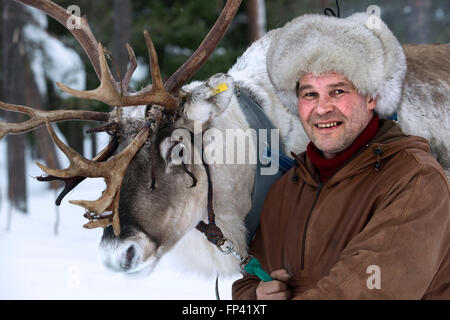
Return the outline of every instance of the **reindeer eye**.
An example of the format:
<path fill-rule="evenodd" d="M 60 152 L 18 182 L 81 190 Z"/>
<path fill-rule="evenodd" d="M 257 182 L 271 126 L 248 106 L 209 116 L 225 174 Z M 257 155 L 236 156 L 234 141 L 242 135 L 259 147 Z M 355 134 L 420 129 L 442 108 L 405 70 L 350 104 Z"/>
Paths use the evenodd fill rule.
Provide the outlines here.
<path fill-rule="evenodd" d="M 177 142 L 173 143 L 173 141 L 170 146 L 167 150 L 166 153 L 166 163 L 170 166 L 177 165 L 181 165 L 182 163 L 183 158 L 184 154 L 184 147 L 181 143 Z"/>
<path fill-rule="evenodd" d="M 178 128 L 172 132 L 171 136 L 164 139 L 161 143 L 160 148 L 162 152 L 161 153 L 166 162 L 166 165 L 169 167 L 180 165 L 184 162 L 189 162 L 191 152 L 190 150 L 190 146 L 187 142 L 191 140 L 189 133 L 186 129 Z"/>

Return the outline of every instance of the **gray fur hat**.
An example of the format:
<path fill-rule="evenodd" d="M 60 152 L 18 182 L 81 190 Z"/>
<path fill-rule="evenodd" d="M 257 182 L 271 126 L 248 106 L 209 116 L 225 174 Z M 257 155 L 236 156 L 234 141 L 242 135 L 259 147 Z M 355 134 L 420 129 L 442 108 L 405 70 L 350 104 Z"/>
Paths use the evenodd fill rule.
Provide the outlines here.
<path fill-rule="evenodd" d="M 376 111 L 381 117 L 388 117 L 393 115 L 401 98 L 402 86 L 407 69 L 405 56 L 401 46 L 396 38 L 381 19 L 377 18 L 377 24 L 373 26 L 368 24 L 370 16 L 366 13 L 357 13 L 347 18 L 338 18 L 321 15 L 305 15 L 295 19 L 276 31 L 268 51 L 267 66 L 269 76 L 282 103 L 291 111 L 297 114 L 297 98 L 295 90 L 298 79 L 304 74 L 311 73 L 318 75 L 333 71 L 341 74 L 354 84 L 360 94 L 378 97 Z"/>

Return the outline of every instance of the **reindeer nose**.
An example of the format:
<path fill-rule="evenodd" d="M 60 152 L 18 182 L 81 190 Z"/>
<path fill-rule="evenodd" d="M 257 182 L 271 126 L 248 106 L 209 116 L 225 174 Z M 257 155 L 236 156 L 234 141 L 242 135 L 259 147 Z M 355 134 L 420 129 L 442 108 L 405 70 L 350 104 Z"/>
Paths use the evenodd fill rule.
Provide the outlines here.
<path fill-rule="evenodd" d="M 123 270 L 127 271 L 128 270 L 132 267 L 133 259 L 135 256 L 135 250 L 134 245 L 130 245 L 126 251 L 125 253 L 124 262 L 121 266 Z"/>

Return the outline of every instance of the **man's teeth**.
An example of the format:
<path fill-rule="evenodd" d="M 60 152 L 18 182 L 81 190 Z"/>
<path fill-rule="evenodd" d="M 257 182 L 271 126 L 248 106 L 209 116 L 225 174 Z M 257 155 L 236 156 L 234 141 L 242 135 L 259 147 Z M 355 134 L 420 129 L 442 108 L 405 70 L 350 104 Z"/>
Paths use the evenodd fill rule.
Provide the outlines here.
<path fill-rule="evenodd" d="M 321 124 L 317 124 L 318 128 L 328 128 L 333 127 L 338 125 L 338 122 L 332 122 L 334 123 Z"/>

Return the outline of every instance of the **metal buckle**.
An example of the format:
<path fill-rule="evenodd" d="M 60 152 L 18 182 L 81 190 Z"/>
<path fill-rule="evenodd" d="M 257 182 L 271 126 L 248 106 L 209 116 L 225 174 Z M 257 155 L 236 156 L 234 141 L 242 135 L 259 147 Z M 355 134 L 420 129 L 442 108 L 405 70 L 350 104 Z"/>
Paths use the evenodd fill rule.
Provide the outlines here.
<path fill-rule="evenodd" d="M 224 238 L 222 243 L 217 245 L 218 250 L 224 254 L 231 254 L 229 253 L 233 252 L 234 246 L 232 241 L 227 238 Z M 223 248 L 224 246 L 225 248 L 225 249 Z"/>

